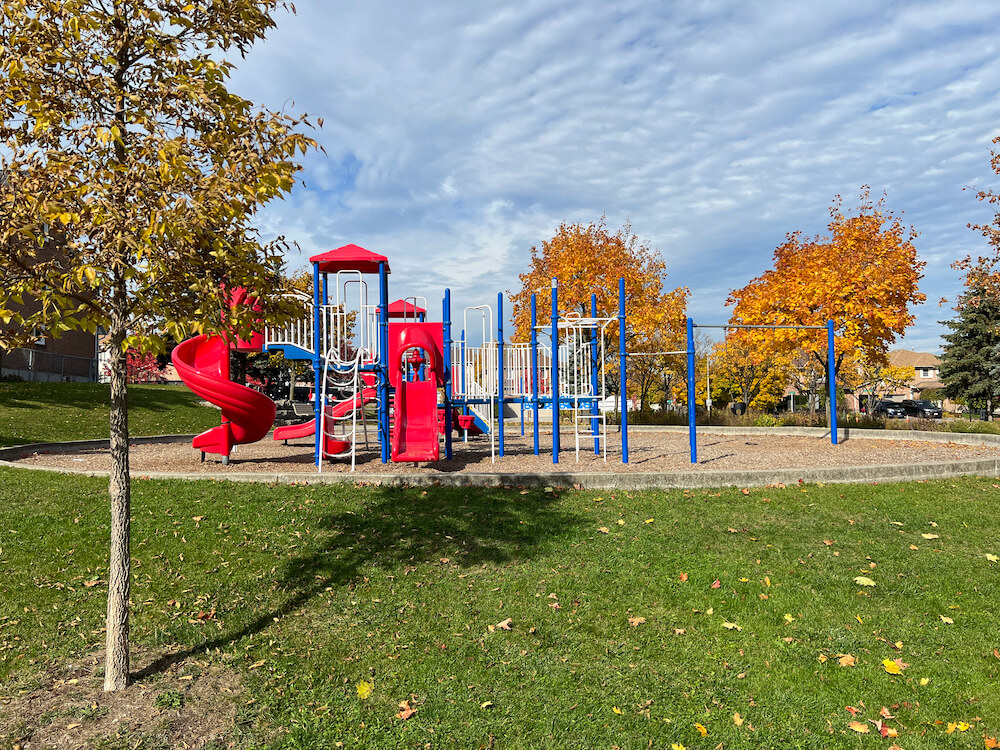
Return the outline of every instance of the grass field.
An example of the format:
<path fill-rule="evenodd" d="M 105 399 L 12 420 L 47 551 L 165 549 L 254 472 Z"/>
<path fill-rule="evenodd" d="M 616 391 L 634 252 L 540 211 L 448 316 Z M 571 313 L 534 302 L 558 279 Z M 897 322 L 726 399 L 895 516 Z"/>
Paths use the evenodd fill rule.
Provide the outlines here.
<path fill-rule="evenodd" d="M 980 748 L 1000 732 L 997 487 L 995 479 L 964 479 L 913 484 L 775 487 L 742 491 L 602 492 L 505 489 L 404 489 L 373 486 L 274 486 L 138 480 L 133 483 L 134 641 L 136 653 L 180 646 L 194 686 L 211 667 L 232 670 L 242 682 L 235 729 L 217 747 L 370 748 L 717 748 Z M 105 602 L 108 513 L 105 480 L 0 470 L 0 693 L 12 698 L 45 683 L 52 666 L 100 651 Z M 127 747 L 165 747 L 153 734 L 128 737 Z M 181 705 L 183 693 L 165 689 L 156 705 Z M 156 662 L 141 679 L 155 687 L 166 662 Z M 84 706 L 72 708 L 76 727 L 91 721 Z"/>
<path fill-rule="evenodd" d="M 46 383 L 0 382 L 0 446 L 36 442 L 59 441 L 109 438 L 109 385 L 93 383 Z M 130 409 L 130 431 L 133 436 L 198 433 L 219 423 L 219 411 L 198 405 L 199 399 L 186 388 L 179 386 L 133 385 L 129 387 Z"/>

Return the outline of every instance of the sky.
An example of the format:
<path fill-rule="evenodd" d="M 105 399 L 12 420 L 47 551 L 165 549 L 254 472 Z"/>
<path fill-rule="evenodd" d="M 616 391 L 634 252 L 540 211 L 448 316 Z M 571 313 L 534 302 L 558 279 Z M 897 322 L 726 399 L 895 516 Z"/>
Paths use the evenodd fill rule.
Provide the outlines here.
<path fill-rule="evenodd" d="M 825 234 L 832 200 L 841 194 L 847 207 L 856 206 L 863 183 L 920 233 L 914 244 L 926 265 L 916 323 L 895 346 L 939 353 L 941 321 L 953 313 L 939 298 L 955 298 L 962 282 L 951 261 L 988 248 L 967 224 L 992 220 L 990 208 L 976 200 L 975 190 L 1000 186 L 990 166 L 991 140 L 1000 133 L 1000 4 L 975 0 L 808 3 L 784 0 L 755 3 L 733 0 L 520 0 L 516 3 L 391 0 L 298 0 L 297 14 L 277 13 L 277 28 L 243 60 L 237 59 L 231 90 L 271 109 L 322 117 L 324 125 L 313 133 L 324 149 L 306 156 L 300 184 L 286 200 L 269 205 L 258 219 L 264 237 L 283 235 L 301 246 L 288 265 L 306 268 L 308 256 L 352 242 L 390 257 L 390 298 L 423 295 L 437 320 L 444 288 L 451 287 L 455 319 L 466 305 L 496 304 L 497 292 L 516 291 L 533 247 L 552 237 L 561 222 L 589 224 L 604 215 L 612 230 L 629 221 L 636 235 L 661 253 L 667 265 L 666 286 L 690 288 L 689 313 L 700 324 L 727 321 L 726 296 L 772 266 L 774 249 L 790 231 Z"/>

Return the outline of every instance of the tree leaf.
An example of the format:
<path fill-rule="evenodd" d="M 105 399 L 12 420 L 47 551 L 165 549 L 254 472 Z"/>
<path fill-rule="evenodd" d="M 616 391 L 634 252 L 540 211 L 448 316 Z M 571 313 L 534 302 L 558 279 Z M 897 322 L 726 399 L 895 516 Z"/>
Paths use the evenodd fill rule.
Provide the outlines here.
<path fill-rule="evenodd" d="M 366 700 L 372 695 L 374 688 L 374 684 L 363 680 L 358 682 L 356 688 L 358 697 L 362 700 Z"/>
<path fill-rule="evenodd" d="M 731 630 L 742 631 L 743 628 L 739 625 L 733 622 L 723 622 L 722 624 L 724 628 Z"/>
<path fill-rule="evenodd" d="M 398 705 L 401 710 L 396 714 L 396 718 L 403 720 L 408 720 L 412 715 L 416 713 L 417 709 L 410 706 L 409 701 L 400 701 Z"/>
<path fill-rule="evenodd" d="M 646 617 L 641 617 L 635 616 L 637 617 L 629 617 L 628 620 L 629 624 L 633 627 L 637 627 L 642 624 L 646 622 Z"/>
<path fill-rule="evenodd" d="M 939 615 L 941 620 L 944 624 L 954 624 L 954 622 L 952 618 L 943 615 Z"/>
<path fill-rule="evenodd" d="M 733 714 L 733 722 L 736 727 L 740 727 L 744 724 L 744 720 L 738 712 Z"/>
<path fill-rule="evenodd" d="M 844 654 L 839 657 L 838 662 L 841 667 L 852 667 L 856 665 L 856 659 L 853 655 L 849 654 Z"/>
<path fill-rule="evenodd" d="M 862 586 L 871 587 L 875 587 L 877 582 L 867 577 L 862 576 L 858 576 L 853 579 L 855 583 Z"/>
<path fill-rule="evenodd" d="M 707 728 L 699 723 L 695 723 L 695 728 L 699 733 L 701 737 L 707 736 L 708 732 Z"/>
<path fill-rule="evenodd" d="M 869 726 L 865 723 L 857 721 L 852 721 L 847 724 L 848 728 L 860 734 L 866 734 L 870 732 Z"/>

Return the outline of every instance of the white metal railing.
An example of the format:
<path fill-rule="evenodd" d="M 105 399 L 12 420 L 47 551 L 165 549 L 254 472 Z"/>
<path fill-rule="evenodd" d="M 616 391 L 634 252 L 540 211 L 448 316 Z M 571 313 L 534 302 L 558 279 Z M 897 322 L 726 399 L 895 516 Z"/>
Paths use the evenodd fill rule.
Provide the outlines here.
<path fill-rule="evenodd" d="M 351 471 L 355 471 L 358 415 L 364 420 L 360 375 L 361 352 L 358 351 L 349 369 L 339 369 L 331 366 L 334 357 L 327 357 L 325 361 L 321 400 L 322 406 L 320 424 L 321 445 L 318 472 L 322 472 L 323 459 L 327 457 L 326 450 L 327 437 L 348 442 L 349 446 L 344 453 L 336 454 L 338 458 L 349 452 L 351 461 Z M 328 404 L 328 393 L 333 390 L 347 395 Z M 337 406 L 349 403 L 349 408 L 339 415 L 336 414 Z"/>
<path fill-rule="evenodd" d="M 296 292 L 286 295 L 302 304 L 304 311 L 304 316 L 279 326 L 265 325 L 264 335 L 265 339 L 265 348 L 269 345 L 287 345 L 294 346 L 313 354 L 313 336 L 314 312 L 312 300 L 305 294 Z"/>

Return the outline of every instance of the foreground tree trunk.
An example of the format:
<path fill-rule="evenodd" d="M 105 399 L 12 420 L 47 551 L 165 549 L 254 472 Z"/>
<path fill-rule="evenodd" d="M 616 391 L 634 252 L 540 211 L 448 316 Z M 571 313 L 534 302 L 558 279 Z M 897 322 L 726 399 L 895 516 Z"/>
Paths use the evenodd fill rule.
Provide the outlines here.
<path fill-rule="evenodd" d="M 123 690 L 129 683 L 129 608 L 131 577 L 130 564 L 130 482 L 127 395 L 127 365 L 124 347 L 126 334 L 124 317 L 116 312 L 112 315 L 111 331 L 110 436 L 111 466 L 109 490 L 111 508 L 109 581 L 107 614 L 105 691 Z M 125 306 L 125 282 L 121 278 L 115 295 Z"/>

